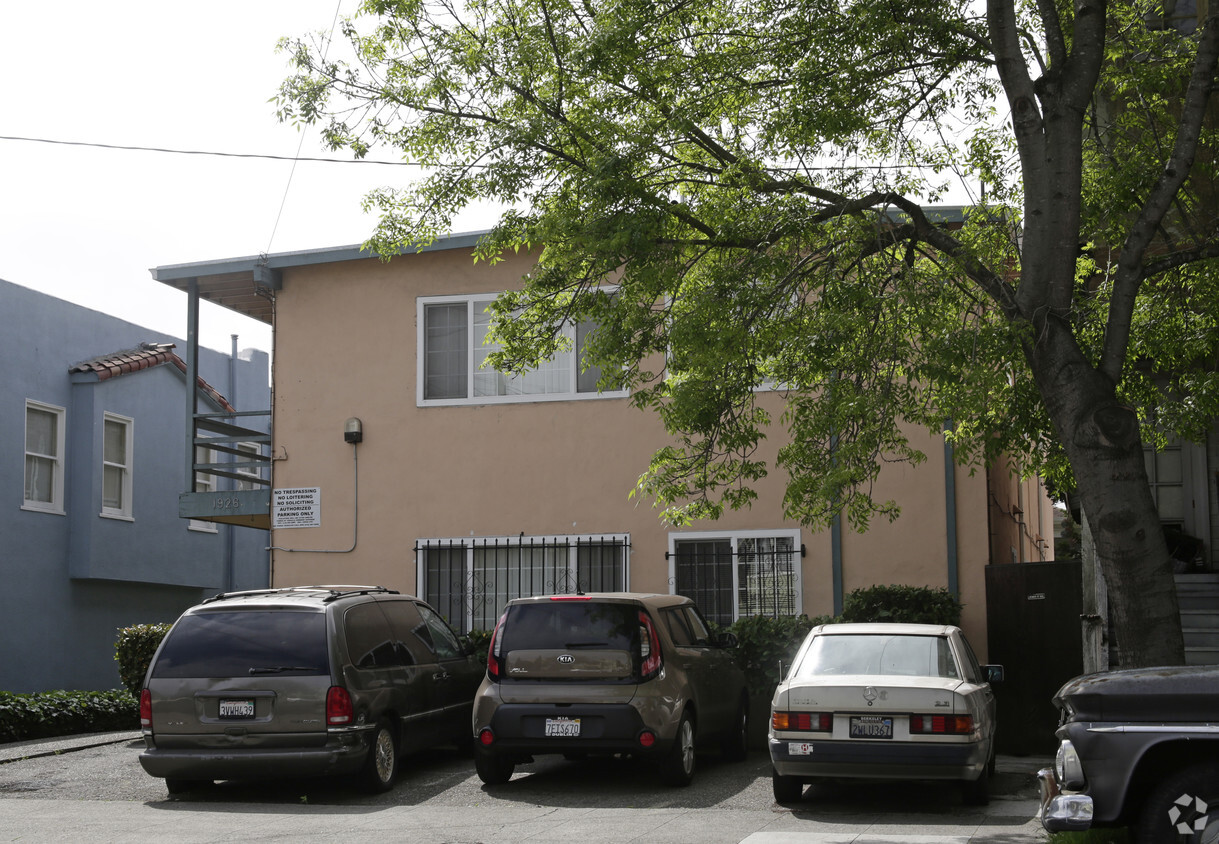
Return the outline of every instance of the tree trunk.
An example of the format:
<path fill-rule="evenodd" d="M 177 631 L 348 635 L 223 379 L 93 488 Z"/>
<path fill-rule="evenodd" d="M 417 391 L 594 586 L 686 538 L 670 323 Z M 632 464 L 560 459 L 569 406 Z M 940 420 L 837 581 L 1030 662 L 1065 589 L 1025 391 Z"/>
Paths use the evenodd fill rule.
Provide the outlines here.
<path fill-rule="evenodd" d="M 1050 317 L 1038 329 L 1039 340 L 1029 351 L 1030 364 L 1073 470 L 1081 505 L 1091 529 L 1097 561 L 1107 584 L 1114 668 L 1125 668 L 1183 664 L 1184 650 L 1172 562 L 1149 486 L 1136 414 L 1132 409 L 1118 404 L 1113 386 L 1087 360 L 1073 340 L 1068 327 Z"/>

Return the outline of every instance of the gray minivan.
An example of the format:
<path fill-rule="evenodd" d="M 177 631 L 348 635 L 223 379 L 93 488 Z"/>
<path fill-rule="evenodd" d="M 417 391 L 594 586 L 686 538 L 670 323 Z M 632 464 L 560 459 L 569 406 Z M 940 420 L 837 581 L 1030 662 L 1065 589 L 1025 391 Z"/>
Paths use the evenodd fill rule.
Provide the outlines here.
<path fill-rule="evenodd" d="M 170 795 L 212 780 L 357 774 L 368 790 L 385 791 L 393 785 L 402 753 L 437 744 L 469 745 L 472 702 L 483 671 L 472 650 L 424 601 L 380 587 L 318 585 L 221 594 L 187 610 L 166 634 L 149 667 L 139 705 L 145 748 L 138 757 L 147 774 L 164 778 Z"/>

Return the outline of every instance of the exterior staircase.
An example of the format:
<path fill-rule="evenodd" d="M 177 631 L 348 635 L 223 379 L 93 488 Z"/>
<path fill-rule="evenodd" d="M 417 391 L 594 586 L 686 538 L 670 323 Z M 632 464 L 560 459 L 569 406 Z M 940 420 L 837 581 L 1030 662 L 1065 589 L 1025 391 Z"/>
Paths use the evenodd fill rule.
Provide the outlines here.
<path fill-rule="evenodd" d="M 1184 636 L 1186 664 L 1203 665 L 1219 664 L 1219 573 L 1191 573 L 1175 575 Z"/>

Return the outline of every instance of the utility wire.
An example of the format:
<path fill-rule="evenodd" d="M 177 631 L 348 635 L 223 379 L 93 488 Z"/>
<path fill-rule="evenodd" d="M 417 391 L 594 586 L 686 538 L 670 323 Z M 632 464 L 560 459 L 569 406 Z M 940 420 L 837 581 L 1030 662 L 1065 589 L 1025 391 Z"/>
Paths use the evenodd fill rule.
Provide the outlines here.
<path fill-rule="evenodd" d="M 299 133 L 298 149 L 289 174 L 281 201 L 268 243 L 265 254 L 269 254 L 282 217 L 297 165 L 301 159 L 300 152 L 303 147 L 306 131 L 303 127 Z M 324 64 L 329 49 L 342 5 L 342 0 L 337 1 L 331 27 L 326 39 L 322 60 Z"/>
<path fill-rule="evenodd" d="M 18 136 L 0 135 L 0 140 L 129 151 L 151 152 L 181 155 L 191 155 L 270 160 L 393 166 L 422 167 L 421 163 L 408 161 L 387 161 L 363 159 L 342 159 L 261 154 L 179 149 L 131 145 L 123 145 Z"/>

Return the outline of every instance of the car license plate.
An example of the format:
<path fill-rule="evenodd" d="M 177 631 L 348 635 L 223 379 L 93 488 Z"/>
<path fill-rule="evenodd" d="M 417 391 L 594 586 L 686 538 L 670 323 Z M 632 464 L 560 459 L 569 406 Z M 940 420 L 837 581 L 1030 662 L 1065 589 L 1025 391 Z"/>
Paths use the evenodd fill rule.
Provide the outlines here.
<path fill-rule="evenodd" d="M 579 718 L 572 719 L 566 718 L 560 718 L 554 719 L 548 718 L 545 722 L 545 737 L 579 737 L 581 722 Z"/>
<path fill-rule="evenodd" d="M 793 756 L 813 755 L 813 743 L 788 742 L 788 755 Z"/>
<path fill-rule="evenodd" d="M 880 716 L 854 716 L 849 719 L 849 737 L 854 738 L 877 739 L 891 739 L 893 735 L 893 722 L 892 718 Z"/>
<path fill-rule="evenodd" d="M 220 699 L 219 704 L 219 717 L 223 719 L 252 719 L 256 713 L 253 699 Z"/>

